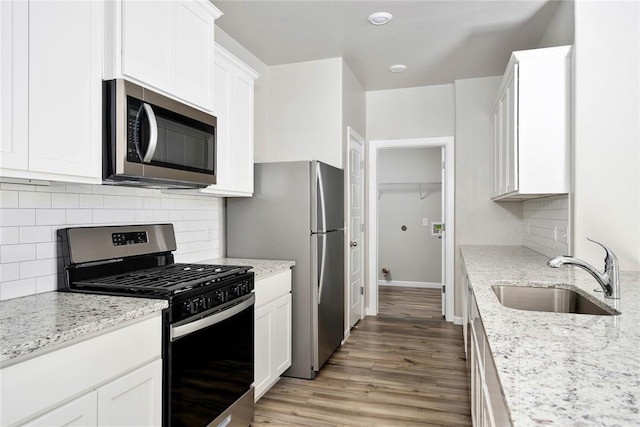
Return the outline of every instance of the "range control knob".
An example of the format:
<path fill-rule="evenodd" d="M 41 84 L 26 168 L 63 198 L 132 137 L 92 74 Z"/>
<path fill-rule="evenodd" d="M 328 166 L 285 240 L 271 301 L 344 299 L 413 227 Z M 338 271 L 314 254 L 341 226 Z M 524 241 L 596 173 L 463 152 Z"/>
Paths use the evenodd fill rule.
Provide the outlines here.
<path fill-rule="evenodd" d="M 226 299 L 226 294 L 225 292 L 221 290 L 217 290 L 214 294 L 214 300 L 218 302 L 225 302 L 227 298 Z"/>

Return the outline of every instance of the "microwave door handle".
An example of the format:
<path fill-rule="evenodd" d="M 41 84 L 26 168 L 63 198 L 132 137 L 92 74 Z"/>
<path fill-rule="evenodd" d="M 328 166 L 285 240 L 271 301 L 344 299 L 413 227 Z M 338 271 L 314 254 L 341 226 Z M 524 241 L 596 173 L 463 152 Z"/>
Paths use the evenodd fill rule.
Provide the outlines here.
<path fill-rule="evenodd" d="M 142 160 L 143 163 L 148 163 L 152 160 L 155 153 L 157 147 L 158 137 L 158 129 L 156 117 L 154 112 L 151 106 L 147 103 L 143 103 L 143 107 L 147 115 L 149 123 L 150 131 L 149 141 L 147 150 Z"/>

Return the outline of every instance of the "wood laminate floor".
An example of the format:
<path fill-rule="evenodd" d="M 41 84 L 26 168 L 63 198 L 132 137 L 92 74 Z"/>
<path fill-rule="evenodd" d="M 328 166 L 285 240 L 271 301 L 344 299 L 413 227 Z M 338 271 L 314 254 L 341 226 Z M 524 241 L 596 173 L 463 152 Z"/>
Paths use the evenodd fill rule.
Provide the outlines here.
<path fill-rule="evenodd" d="M 314 380 L 308 380 L 284 377 L 256 403 L 254 426 L 471 426 L 469 387 L 464 350 L 462 327 L 444 321 L 441 314 L 440 289 L 381 287 L 379 293 L 379 315 L 367 317 L 356 325 L 346 343 L 331 356 Z"/>

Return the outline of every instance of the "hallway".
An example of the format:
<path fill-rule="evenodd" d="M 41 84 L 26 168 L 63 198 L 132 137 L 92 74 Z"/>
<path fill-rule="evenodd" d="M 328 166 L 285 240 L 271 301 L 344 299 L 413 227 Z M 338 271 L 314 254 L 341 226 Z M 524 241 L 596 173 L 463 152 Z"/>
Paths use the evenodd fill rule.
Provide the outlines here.
<path fill-rule="evenodd" d="M 284 377 L 256 403 L 254 426 L 471 426 L 468 380 L 461 327 L 444 321 L 441 314 L 441 298 L 439 289 L 406 288 L 381 286 L 379 315 L 366 317 L 355 326 L 347 343 L 334 353 L 313 381 Z"/>

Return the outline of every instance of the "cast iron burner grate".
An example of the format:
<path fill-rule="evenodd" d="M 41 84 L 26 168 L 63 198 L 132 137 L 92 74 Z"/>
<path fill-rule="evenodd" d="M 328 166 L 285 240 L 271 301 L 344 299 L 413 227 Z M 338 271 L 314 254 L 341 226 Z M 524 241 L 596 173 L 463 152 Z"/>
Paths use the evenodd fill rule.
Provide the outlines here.
<path fill-rule="evenodd" d="M 234 275 L 243 274 L 252 267 L 245 266 L 233 266 L 198 264 L 186 264 L 176 263 L 170 265 L 105 276 L 91 279 L 77 281 L 73 284 L 79 288 L 85 288 L 109 290 L 125 290 L 135 292 L 152 292 L 161 295 L 173 295 L 200 286 L 214 284 Z"/>

